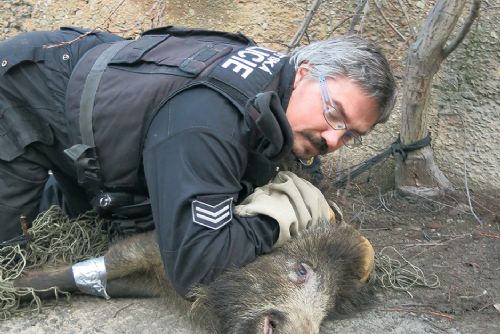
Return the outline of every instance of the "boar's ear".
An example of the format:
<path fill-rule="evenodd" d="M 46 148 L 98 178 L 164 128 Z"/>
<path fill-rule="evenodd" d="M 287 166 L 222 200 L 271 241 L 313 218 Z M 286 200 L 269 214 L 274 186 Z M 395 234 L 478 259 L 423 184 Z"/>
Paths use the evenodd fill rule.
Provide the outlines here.
<path fill-rule="evenodd" d="M 327 200 L 328 203 L 330 207 L 330 221 L 333 223 L 339 224 L 343 223 L 344 220 L 342 212 L 338 205 L 334 202 L 330 200 Z"/>
<path fill-rule="evenodd" d="M 361 257 L 359 273 L 359 277 L 361 282 L 366 283 L 368 280 L 374 269 L 374 250 L 370 242 L 364 236 L 360 236 L 361 242 L 359 247 L 361 248 Z"/>
<path fill-rule="evenodd" d="M 350 245 L 350 252 L 344 254 L 349 261 L 344 261 L 345 266 L 341 271 L 337 284 L 341 287 L 336 291 L 335 302 L 335 307 L 329 315 L 334 318 L 351 313 L 357 310 L 362 309 L 369 305 L 374 299 L 375 287 L 371 278 L 374 268 L 374 250 L 370 242 L 356 230 L 346 224 L 346 230 L 352 232 L 349 234 L 345 234 L 343 240 L 347 240 Z"/>

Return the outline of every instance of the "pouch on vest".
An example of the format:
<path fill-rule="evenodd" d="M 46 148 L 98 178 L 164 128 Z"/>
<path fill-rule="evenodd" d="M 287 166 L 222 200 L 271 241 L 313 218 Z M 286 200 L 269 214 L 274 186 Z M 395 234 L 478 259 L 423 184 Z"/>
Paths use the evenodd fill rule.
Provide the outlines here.
<path fill-rule="evenodd" d="M 232 51 L 231 47 L 219 45 L 212 43 L 200 43 L 199 41 L 180 38 L 168 35 L 147 35 L 138 40 L 133 42 L 122 50 L 109 62 L 109 66 L 114 68 L 137 73 L 146 74 L 167 74 L 188 77 L 195 77 L 216 60 L 226 55 Z"/>
<path fill-rule="evenodd" d="M 167 26 L 165 27 L 160 27 L 148 30 L 143 33 L 142 36 L 153 35 L 164 35 L 166 34 L 178 37 L 185 38 L 195 37 L 196 39 L 221 43 L 234 42 L 234 44 L 251 46 L 256 44 L 253 40 L 246 36 L 240 33 L 232 33 L 228 32 L 199 29 L 186 28 L 175 26 Z"/>

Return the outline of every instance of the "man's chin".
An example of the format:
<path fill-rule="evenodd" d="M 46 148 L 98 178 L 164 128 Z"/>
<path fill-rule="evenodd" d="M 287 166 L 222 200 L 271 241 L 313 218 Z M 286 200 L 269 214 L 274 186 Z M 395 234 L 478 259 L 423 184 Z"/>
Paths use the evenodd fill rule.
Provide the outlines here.
<path fill-rule="evenodd" d="M 311 154 L 313 153 L 306 150 L 300 150 L 300 152 L 297 150 L 293 150 L 293 154 L 299 159 L 305 161 L 309 160 L 315 157 L 318 154 Z"/>

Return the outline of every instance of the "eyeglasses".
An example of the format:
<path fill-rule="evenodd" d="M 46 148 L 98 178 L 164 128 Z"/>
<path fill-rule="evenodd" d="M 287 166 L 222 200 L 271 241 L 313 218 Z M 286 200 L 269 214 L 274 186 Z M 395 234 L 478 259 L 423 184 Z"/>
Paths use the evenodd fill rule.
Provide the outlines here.
<path fill-rule="evenodd" d="M 340 112 L 336 109 L 335 104 L 333 100 L 328 91 L 325 77 L 322 74 L 319 79 L 323 108 L 323 114 L 325 119 L 332 129 L 337 130 L 346 130 L 342 138 L 344 145 L 348 147 L 357 147 L 362 145 L 362 137 L 358 134 L 350 130 L 347 126 Z"/>

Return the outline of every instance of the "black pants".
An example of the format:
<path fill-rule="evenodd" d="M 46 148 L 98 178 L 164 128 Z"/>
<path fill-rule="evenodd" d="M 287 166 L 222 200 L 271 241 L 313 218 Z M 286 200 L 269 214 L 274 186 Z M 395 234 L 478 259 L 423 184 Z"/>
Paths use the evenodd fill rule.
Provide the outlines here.
<path fill-rule="evenodd" d="M 116 41 L 122 39 L 109 33 L 91 34 L 79 39 L 83 31 L 72 29 L 63 29 L 55 32 L 39 32 L 25 33 L 0 43 L 0 243 L 17 238 L 22 232 L 19 222 L 20 215 L 26 215 L 30 223 L 39 212 L 43 192 L 51 170 L 65 198 L 64 206 L 68 213 L 73 216 L 90 209 L 89 198 L 84 190 L 78 186 L 72 161 L 62 151 L 71 145 L 68 133 L 64 103 L 67 84 L 72 70 L 81 56 L 88 50 L 101 43 Z"/>

